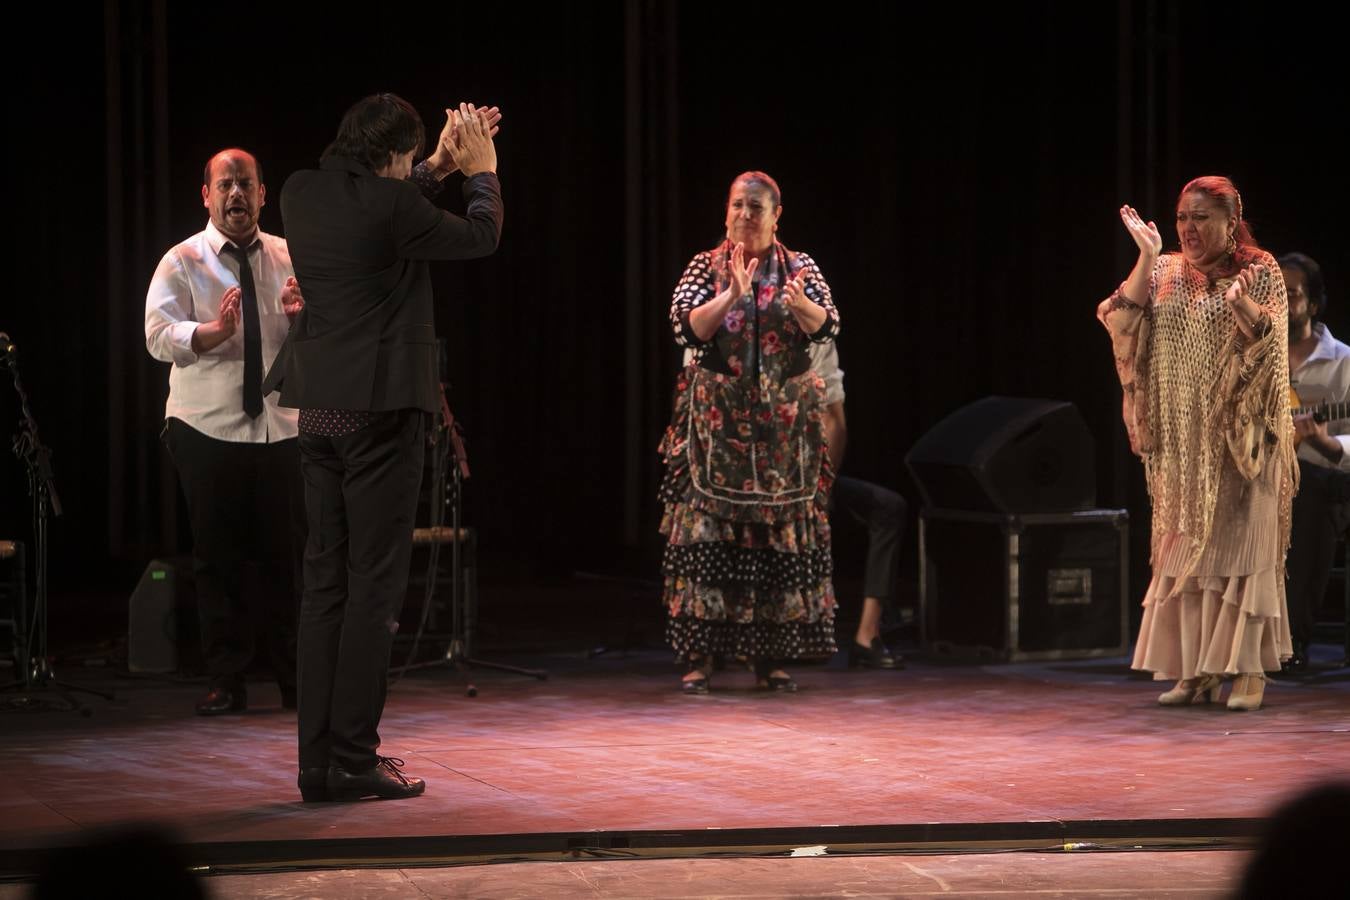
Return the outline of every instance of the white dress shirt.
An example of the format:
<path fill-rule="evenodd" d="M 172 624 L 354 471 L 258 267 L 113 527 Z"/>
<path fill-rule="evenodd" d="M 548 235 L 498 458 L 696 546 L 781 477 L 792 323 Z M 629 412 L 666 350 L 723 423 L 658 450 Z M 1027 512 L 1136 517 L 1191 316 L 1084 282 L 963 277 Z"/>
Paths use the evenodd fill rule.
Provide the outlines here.
<path fill-rule="evenodd" d="M 1322 322 L 1314 322 L 1311 329 L 1318 339 L 1317 345 L 1304 363 L 1291 374 L 1291 384 L 1304 407 L 1324 403 L 1343 403 L 1350 399 L 1350 347 L 1334 338 L 1328 328 Z M 1343 452 L 1339 463 L 1333 463 L 1304 441 L 1299 446 L 1298 457 L 1311 463 L 1350 472 L 1350 419 L 1342 418 L 1328 421 L 1328 431 L 1341 444 Z"/>
<path fill-rule="evenodd" d="M 222 441 L 256 443 L 273 442 L 297 437 L 297 410 L 277 407 L 277 392 L 264 397 L 264 412 L 254 419 L 245 414 L 242 404 L 244 368 L 243 321 L 229 339 L 200 355 L 192 350 L 192 337 L 199 324 L 217 320 L 221 297 L 228 288 L 239 285 L 239 262 L 221 250 L 230 241 L 209 222 L 204 230 L 170 249 L 160 261 L 147 292 L 145 316 L 146 347 L 155 359 L 172 364 L 165 416 L 179 419 L 198 431 Z M 282 307 L 281 290 L 293 271 L 285 239 L 258 231 L 248 257 L 255 284 L 260 326 L 262 369 L 266 372 L 285 339 L 291 324 Z"/>
<path fill-rule="evenodd" d="M 825 401 L 827 405 L 844 401 L 845 395 L 843 384 L 844 372 L 840 367 L 837 349 L 835 340 L 825 343 L 811 343 L 807 349 L 811 362 L 811 367 L 824 380 L 826 393 Z"/>

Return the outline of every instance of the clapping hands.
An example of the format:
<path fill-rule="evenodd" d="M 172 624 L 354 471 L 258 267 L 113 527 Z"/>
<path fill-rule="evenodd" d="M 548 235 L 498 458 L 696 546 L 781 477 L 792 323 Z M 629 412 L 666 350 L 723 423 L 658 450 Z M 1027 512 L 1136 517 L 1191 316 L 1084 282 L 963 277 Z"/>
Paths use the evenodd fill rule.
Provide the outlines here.
<path fill-rule="evenodd" d="M 736 243 L 732 249 L 728 268 L 731 279 L 735 297 L 739 298 L 750 292 L 753 277 L 759 263 L 758 259 L 752 258 L 747 265 L 745 261 L 745 251 L 744 242 Z"/>
<path fill-rule="evenodd" d="M 445 175 L 461 169 L 467 177 L 483 171 L 496 171 L 495 147 L 491 141 L 498 131 L 502 115 L 497 106 L 478 108 L 471 104 L 461 103 L 458 108 L 446 108 L 447 119 L 439 136 L 436 148 L 427 162 Z"/>

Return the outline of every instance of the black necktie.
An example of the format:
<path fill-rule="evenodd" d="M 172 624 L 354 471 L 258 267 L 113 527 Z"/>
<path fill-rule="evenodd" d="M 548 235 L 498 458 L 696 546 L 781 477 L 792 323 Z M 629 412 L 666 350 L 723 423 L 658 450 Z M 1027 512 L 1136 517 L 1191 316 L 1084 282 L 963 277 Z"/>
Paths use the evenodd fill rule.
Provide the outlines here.
<path fill-rule="evenodd" d="M 248 258 L 248 250 L 227 243 L 223 249 L 238 261 L 240 270 L 239 277 L 241 292 L 240 312 L 244 333 L 244 352 L 243 411 L 252 418 L 256 418 L 263 410 L 263 401 L 261 389 L 262 374 L 260 322 L 254 278 Z"/>

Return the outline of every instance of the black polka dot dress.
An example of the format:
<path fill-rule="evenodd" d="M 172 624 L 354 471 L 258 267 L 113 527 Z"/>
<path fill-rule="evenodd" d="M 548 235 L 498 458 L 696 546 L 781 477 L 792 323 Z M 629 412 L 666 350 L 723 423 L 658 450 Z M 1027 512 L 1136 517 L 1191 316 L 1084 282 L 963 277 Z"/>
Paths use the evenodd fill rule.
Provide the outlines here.
<path fill-rule="evenodd" d="M 678 376 L 673 417 L 660 446 L 667 467 L 659 494 L 664 507 L 661 530 L 667 541 L 663 562 L 663 603 L 667 612 L 667 636 L 679 660 L 693 661 L 711 654 L 778 660 L 824 657 L 834 653 L 834 599 L 827 502 L 834 476 L 826 456 L 823 428 L 824 384 L 809 367 L 808 343 L 833 339 L 839 324 L 827 284 L 812 258 L 777 244 L 748 293 L 737 301 L 710 342 L 700 341 L 689 326 L 689 314 L 727 286 L 728 245 L 695 256 L 676 285 L 670 317 L 678 344 L 692 348 L 694 361 Z M 804 269 L 807 296 L 827 311 L 827 321 L 814 335 L 806 335 L 782 300 L 782 284 Z"/>

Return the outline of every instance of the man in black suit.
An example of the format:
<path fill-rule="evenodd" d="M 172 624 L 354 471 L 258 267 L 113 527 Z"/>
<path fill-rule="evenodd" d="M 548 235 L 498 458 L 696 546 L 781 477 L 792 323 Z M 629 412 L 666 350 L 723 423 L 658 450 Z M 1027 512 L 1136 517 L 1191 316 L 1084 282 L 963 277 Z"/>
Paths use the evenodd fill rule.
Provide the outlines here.
<path fill-rule="evenodd" d="M 282 406 L 299 408 L 299 442 L 309 528 L 299 629 L 299 787 L 305 801 L 412 797 L 424 792 L 424 781 L 401 773 L 402 762 L 377 754 L 392 643 L 407 585 L 415 514 L 423 467 L 426 418 L 440 407 L 429 261 L 483 257 L 495 251 L 503 224 L 493 141 L 497 111 L 464 105 L 447 112 L 447 123 L 431 155 L 414 169 L 411 161 L 422 149 L 426 133 L 420 117 L 406 101 L 390 93 L 364 98 L 347 111 L 317 170 L 296 171 L 282 189 L 281 206 L 291 257 L 307 302 L 264 383 L 264 392 L 280 388 Z M 430 203 L 447 175 L 462 170 L 467 213 L 461 218 Z"/>

